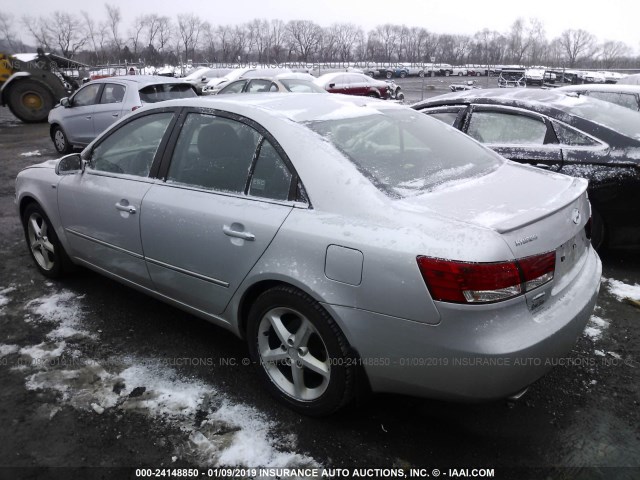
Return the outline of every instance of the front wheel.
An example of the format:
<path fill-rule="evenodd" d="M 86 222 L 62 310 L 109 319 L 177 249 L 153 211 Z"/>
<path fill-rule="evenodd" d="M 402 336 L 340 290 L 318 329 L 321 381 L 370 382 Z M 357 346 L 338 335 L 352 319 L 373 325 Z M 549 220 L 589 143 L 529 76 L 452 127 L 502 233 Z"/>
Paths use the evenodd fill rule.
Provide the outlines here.
<path fill-rule="evenodd" d="M 39 205 L 32 203 L 26 207 L 22 217 L 22 221 L 24 230 L 26 243 L 32 258 L 41 274 L 50 278 L 58 278 L 71 269 L 71 262 L 60 242 L 47 216 Z"/>
<path fill-rule="evenodd" d="M 354 395 L 355 367 L 347 341 L 335 322 L 320 304 L 304 293 L 291 287 L 281 286 L 269 290 L 260 295 L 249 312 L 247 337 L 250 354 L 260 376 L 270 393 L 294 410 L 307 415 L 318 416 L 331 414 L 349 402 Z"/>

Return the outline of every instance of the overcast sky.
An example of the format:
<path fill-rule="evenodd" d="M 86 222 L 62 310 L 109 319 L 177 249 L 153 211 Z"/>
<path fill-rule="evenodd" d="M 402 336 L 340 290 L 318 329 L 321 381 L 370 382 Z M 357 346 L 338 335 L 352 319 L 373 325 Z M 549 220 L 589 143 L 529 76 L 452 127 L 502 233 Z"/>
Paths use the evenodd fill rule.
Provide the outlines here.
<path fill-rule="evenodd" d="M 368 30 L 382 23 L 405 24 L 409 26 L 420 26 L 439 33 L 461 33 L 472 34 L 484 28 L 505 32 L 517 17 L 529 18 L 536 17 L 542 20 L 546 28 L 547 38 L 551 39 L 567 28 L 582 28 L 596 35 L 599 41 L 610 40 L 620 40 L 626 42 L 636 53 L 640 51 L 640 2 L 636 0 L 515 0 L 386 0 L 325 0 L 321 1 L 285 0 L 112 0 L 108 3 L 120 6 L 125 26 L 140 14 L 153 13 L 175 17 L 179 13 L 196 13 L 214 25 L 225 24 L 238 24 L 257 18 L 290 20 L 295 19 L 309 19 L 325 27 L 335 22 L 352 22 Z M 60 10 L 76 12 L 87 10 L 97 18 L 105 18 L 104 2 L 83 0 L 28 0 L 24 2 L 2 0 L 4 10 L 20 17 L 25 14 L 38 14 Z"/>

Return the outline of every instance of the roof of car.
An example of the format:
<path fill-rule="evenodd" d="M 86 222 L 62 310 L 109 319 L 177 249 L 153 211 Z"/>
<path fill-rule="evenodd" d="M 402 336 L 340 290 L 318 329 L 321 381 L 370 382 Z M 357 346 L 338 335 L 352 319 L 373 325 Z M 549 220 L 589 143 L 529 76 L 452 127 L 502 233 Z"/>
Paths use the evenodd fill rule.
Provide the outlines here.
<path fill-rule="evenodd" d="M 577 92 L 588 91 L 602 92 L 625 93 L 640 94 L 640 84 L 636 85 L 618 84 L 584 84 L 582 85 L 574 85 L 561 87 L 556 90 L 561 91 L 573 91 Z"/>
<path fill-rule="evenodd" d="M 406 109 L 407 107 L 394 103 L 368 97 L 360 97 L 336 94 L 326 95 L 310 95 L 306 93 L 292 93 L 285 95 L 276 95 L 268 93 L 258 93 L 250 95 L 217 95 L 173 100 L 155 104 L 153 106 L 182 106 L 198 108 L 207 108 L 233 111 L 239 114 L 257 109 L 284 117 L 299 123 L 310 121 L 331 120 L 343 118 L 350 118 L 372 114 L 379 114 L 382 110 L 397 109 Z"/>
<path fill-rule="evenodd" d="M 156 75 L 123 75 L 121 76 L 117 76 L 107 77 L 93 80 L 89 83 L 107 83 L 115 81 L 120 81 L 139 84 L 139 87 L 142 88 L 148 85 L 157 84 L 169 84 L 182 83 L 190 85 L 182 79 Z"/>

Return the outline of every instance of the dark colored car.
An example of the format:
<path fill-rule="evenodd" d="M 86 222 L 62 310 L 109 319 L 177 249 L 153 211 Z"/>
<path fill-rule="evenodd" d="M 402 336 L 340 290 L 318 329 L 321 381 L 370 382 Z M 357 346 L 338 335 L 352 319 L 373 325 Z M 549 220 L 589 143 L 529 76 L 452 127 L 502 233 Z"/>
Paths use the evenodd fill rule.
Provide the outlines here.
<path fill-rule="evenodd" d="M 598 247 L 640 246 L 640 113 L 597 99 L 549 90 L 513 89 L 486 89 L 438 96 L 416 104 L 411 107 L 457 128 L 511 160 L 589 180 L 588 194 L 592 205 L 592 242 Z M 526 186 L 521 194 L 527 195 Z"/>
<path fill-rule="evenodd" d="M 315 80 L 315 84 L 331 93 L 339 93 L 351 95 L 368 96 L 385 99 L 390 98 L 391 90 L 389 84 L 383 81 L 377 80 L 363 74 L 355 73 L 336 72 L 326 74 L 321 76 Z"/>

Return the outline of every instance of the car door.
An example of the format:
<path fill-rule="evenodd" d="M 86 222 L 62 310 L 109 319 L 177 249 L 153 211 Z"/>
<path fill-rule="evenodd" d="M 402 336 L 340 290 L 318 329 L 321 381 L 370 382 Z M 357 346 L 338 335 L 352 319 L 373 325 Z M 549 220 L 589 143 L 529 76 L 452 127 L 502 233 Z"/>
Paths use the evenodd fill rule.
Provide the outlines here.
<path fill-rule="evenodd" d="M 349 94 L 350 92 L 350 87 L 348 77 L 347 75 L 338 75 L 328 82 L 328 86 L 327 90 L 332 93 L 336 93 Z"/>
<path fill-rule="evenodd" d="M 354 95 L 364 96 L 369 94 L 371 88 L 376 89 L 370 83 L 367 78 L 362 77 L 354 74 L 349 74 L 351 75 L 347 75 L 349 83 L 349 94 Z"/>
<path fill-rule="evenodd" d="M 70 99 L 70 106 L 65 108 L 62 123 L 62 127 L 71 144 L 88 144 L 95 138 L 93 116 L 95 105 L 99 98 L 103 85 L 102 83 L 89 83 L 76 92 Z"/>
<path fill-rule="evenodd" d="M 100 134 L 121 117 L 127 88 L 123 84 L 111 83 L 106 83 L 103 89 L 99 99 L 94 108 L 93 114 L 94 138 Z"/>
<path fill-rule="evenodd" d="M 168 297 L 210 314 L 221 313 L 244 278 L 266 249 L 293 207 L 290 197 L 292 178 L 291 172 L 269 138 L 244 122 L 222 116 L 192 112 L 187 115 L 170 158 L 166 160 L 166 183 L 153 185 L 144 199 L 141 220 L 141 235 L 149 273 L 157 290 Z"/>
<path fill-rule="evenodd" d="M 546 117 L 523 109 L 499 106 L 473 105 L 462 126 L 462 130 L 469 135 L 510 160 L 528 164 L 548 170 L 557 171 L 561 169 L 563 160 L 562 151 L 550 122 Z"/>
<path fill-rule="evenodd" d="M 58 185 L 58 201 L 61 220 L 70 248 L 70 255 L 91 266 L 148 288 L 152 287 L 144 260 L 144 254 L 140 237 L 140 221 L 142 200 L 154 181 L 149 174 L 154 159 L 163 149 L 174 118 L 174 110 L 159 111 L 155 110 L 136 117 L 121 125 L 98 141 L 89 154 L 84 171 L 74 175 L 64 176 Z"/>

